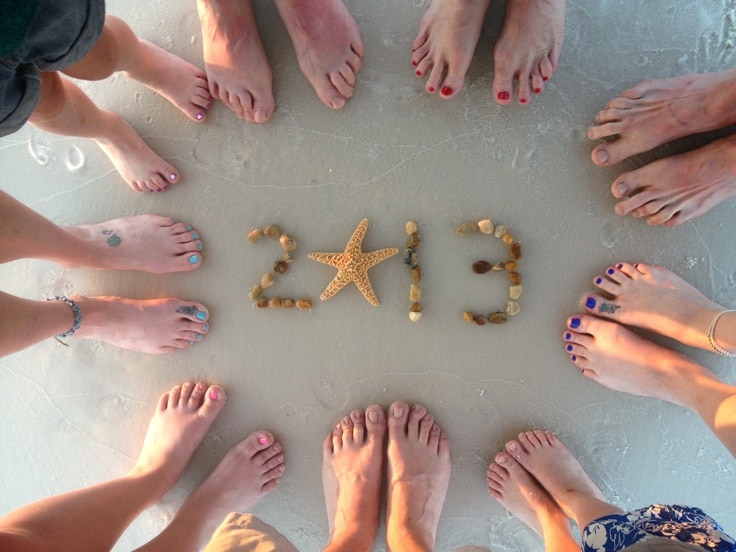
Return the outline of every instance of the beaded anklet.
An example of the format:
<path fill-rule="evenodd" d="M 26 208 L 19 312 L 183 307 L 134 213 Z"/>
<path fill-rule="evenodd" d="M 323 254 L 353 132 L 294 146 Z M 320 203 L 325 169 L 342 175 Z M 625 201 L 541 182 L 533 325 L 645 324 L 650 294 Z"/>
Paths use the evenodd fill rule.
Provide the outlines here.
<path fill-rule="evenodd" d="M 65 346 L 69 345 L 61 340 L 70 337 L 80 328 L 83 318 L 83 316 L 80 308 L 75 301 L 69 299 L 65 296 L 54 296 L 46 299 L 48 301 L 52 301 L 52 300 L 64 302 L 71 308 L 74 315 L 74 322 L 71 328 L 67 332 L 58 335 L 54 337 L 58 342 Z"/>
<path fill-rule="evenodd" d="M 736 312 L 736 310 L 723 310 L 716 315 L 713 319 L 710 325 L 708 332 L 708 340 L 711 346 L 716 353 L 726 356 L 731 357 L 736 357 L 736 353 L 731 352 L 726 350 L 716 343 L 714 336 L 715 327 L 717 323 L 723 315 L 727 313 Z"/>

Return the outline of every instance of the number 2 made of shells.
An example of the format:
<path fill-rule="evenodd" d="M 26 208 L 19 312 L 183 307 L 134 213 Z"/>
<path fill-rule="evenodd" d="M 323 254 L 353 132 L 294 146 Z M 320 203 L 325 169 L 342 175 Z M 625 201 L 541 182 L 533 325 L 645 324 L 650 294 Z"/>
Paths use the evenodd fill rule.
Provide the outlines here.
<path fill-rule="evenodd" d="M 514 236 L 505 225 L 496 225 L 489 219 L 484 219 L 479 221 L 462 223 L 456 230 L 456 235 L 460 237 L 467 237 L 479 232 L 484 235 L 493 236 L 507 245 L 509 260 L 492 263 L 485 260 L 475 261 L 472 265 L 473 272 L 477 274 L 484 274 L 490 272 L 505 272 L 509 280 L 509 298 L 505 307 L 491 312 L 487 315 L 467 311 L 463 312 L 463 319 L 467 322 L 482 326 L 487 323 L 496 324 L 505 324 L 510 316 L 514 316 L 520 312 L 520 308 L 518 300 L 523 291 L 521 275 L 518 271 L 519 262 L 522 257 L 522 248 L 521 243 L 515 241 Z"/>

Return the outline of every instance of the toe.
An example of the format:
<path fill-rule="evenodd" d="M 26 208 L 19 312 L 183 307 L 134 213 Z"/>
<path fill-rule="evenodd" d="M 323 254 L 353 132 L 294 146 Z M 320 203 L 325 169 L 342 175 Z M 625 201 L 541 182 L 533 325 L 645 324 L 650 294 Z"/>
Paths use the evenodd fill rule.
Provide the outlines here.
<path fill-rule="evenodd" d="M 407 429 L 407 435 L 411 440 L 415 440 L 419 439 L 420 431 L 420 423 L 427 413 L 426 409 L 421 405 L 416 404 L 410 411 Z"/>
<path fill-rule="evenodd" d="M 402 438 L 407 436 L 407 423 L 409 415 L 409 407 L 405 402 L 397 401 L 392 404 L 389 410 L 390 414 L 388 421 L 388 427 L 390 436 L 394 438 Z"/>
<path fill-rule="evenodd" d="M 179 401 L 179 406 L 188 406 L 190 399 L 195 388 L 195 384 L 192 382 L 186 382 L 181 385 L 181 389 Z"/>
<path fill-rule="evenodd" d="M 247 438 L 238 445 L 239 449 L 248 457 L 251 458 L 255 457 L 258 453 L 270 447 L 274 442 L 274 438 L 272 434 L 266 431 L 259 430 L 251 433 Z"/>
<path fill-rule="evenodd" d="M 176 385 L 178 386 L 173 387 L 169 393 L 168 399 L 168 403 L 167 408 L 175 408 L 179 404 L 179 400 L 181 395 L 181 385 Z"/>
<path fill-rule="evenodd" d="M 366 410 L 366 429 L 368 433 L 369 439 L 382 440 L 385 434 L 387 425 L 385 412 L 379 405 L 371 405 Z"/>
<path fill-rule="evenodd" d="M 353 427 L 352 436 L 353 442 L 360 443 L 364 442 L 365 436 L 365 421 L 364 412 L 360 410 L 353 410 L 350 415 Z"/>
<path fill-rule="evenodd" d="M 224 390 L 221 386 L 213 385 L 207 388 L 202 382 L 197 387 L 205 390 L 201 399 L 200 398 L 201 404 L 199 412 L 204 417 L 208 418 L 213 416 L 220 412 L 224 406 L 227 398 Z"/>

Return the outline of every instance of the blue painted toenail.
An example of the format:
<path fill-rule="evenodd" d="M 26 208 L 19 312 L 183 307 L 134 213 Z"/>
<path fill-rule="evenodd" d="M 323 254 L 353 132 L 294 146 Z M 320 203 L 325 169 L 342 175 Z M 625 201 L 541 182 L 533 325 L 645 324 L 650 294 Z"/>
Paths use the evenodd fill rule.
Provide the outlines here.
<path fill-rule="evenodd" d="M 564 337 L 565 340 L 570 340 L 572 336 L 572 334 L 568 333 L 566 333 Z"/>
<path fill-rule="evenodd" d="M 209 325 L 208 324 L 204 324 L 202 327 L 203 332 L 204 331 L 208 331 L 209 327 Z"/>
<path fill-rule="evenodd" d="M 596 300 L 592 297 L 588 297 L 585 303 L 585 307 L 591 309 L 595 308 L 596 304 Z"/>
<path fill-rule="evenodd" d="M 197 340 L 201 340 L 203 336 L 201 334 L 197 333 L 196 335 L 195 333 L 195 337 Z"/>
<path fill-rule="evenodd" d="M 573 329 L 575 329 L 579 327 L 581 323 L 581 320 L 578 318 L 572 318 L 570 322 L 570 327 Z"/>
<path fill-rule="evenodd" d="M 198 233 L 194 232 L 192 232 L 191 237 L 193 239 L 199 239 L 199 237 Z"/>
<path fill-rule="evenodd" d="M 185 226 L 185 230 L 187 231 L 191 231 L 192 230 L 192 226 L 188 224 Z"/>
<path fill-rule="evenodd" d="M 202 244 L 200 243 L 199 242 L 196 246 L 196 248 L 198 251 L 202 249 Z"/>
<path fill-rule="evenodd" d="M 573 346 L 568 344 L 566 347 L 566 349 L 569 353 L 570 352 L 573 350 Z"/>
<path fill-rule="evenodd" d="M 197 264 L 199 261 L 199 256 L 196 254 L 194 254 L 190 256 L 189 259 L 190 264 Z"/>
<path fill-rule="evenodd" d="M 596 277 L 595 284 L 598 285 L 602 283 L 602 278 L 598 277 L 597 279 Z"/>
<path fill-rule="evenodd" d="M 572 357 L 571 355 L 571 360 L 572 362 L 576 362 L 577 358 L 574 354 Z"/>
<path fill-rule="evenodd" d="M 197 311 L 196 316 L 197 319 L 202 321 L 206 320 L 207 314 L 206 316 L 206 312 L 199 310 L 201 311 Z"/>
<path fill-rule="evenodd" d="M 195 342 L 193 341 L 189 341 L 189 345 L 191 346 L 194 345 Z"/>
<path fill-rule="evenodd" d="M 615 271 L 613 268 L 609 268 L 607 271 L 607 274 L 612 275 L 616 272 Z"/>

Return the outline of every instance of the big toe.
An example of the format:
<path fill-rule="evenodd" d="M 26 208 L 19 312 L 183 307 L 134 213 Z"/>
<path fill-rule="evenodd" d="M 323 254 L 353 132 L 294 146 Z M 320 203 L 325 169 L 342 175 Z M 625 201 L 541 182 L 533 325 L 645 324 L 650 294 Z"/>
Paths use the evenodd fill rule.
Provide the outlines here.
<path fill-rule="evenodd" d="M 406 435 L 409 413 L 409 407 L 405 402 L 397 401 L 390 406 L 388 424 L 389 435 L 393 438 L 401 437 L 405 437 Z"/>

